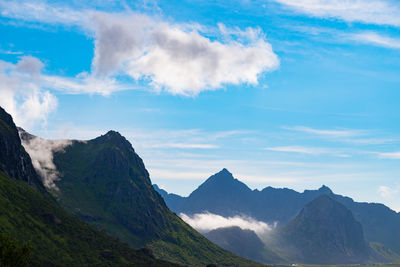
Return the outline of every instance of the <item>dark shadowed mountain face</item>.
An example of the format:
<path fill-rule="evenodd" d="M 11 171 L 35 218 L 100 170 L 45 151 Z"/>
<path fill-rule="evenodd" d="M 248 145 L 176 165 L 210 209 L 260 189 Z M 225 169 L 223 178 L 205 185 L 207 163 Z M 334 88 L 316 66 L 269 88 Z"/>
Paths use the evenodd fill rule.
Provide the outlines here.
<path fill-rule="evenodd" d="M 61 204 L 82 218 L 91 222 L 99 227 L 107 229 L 109 225 L 119 222 L 120 227 L 110 232 L 119 236 L 123 236 L 122 229 L 135 234 L 123 239 L 137 248 L 143 246 L 152 240 L 160 238 L 164 229 L 169 229 L 168 211 L 161 198 L 150 185 L 150 179 L 142 161 L 134 151 L 129 142 L 117 132 L 111 131 L 107 134 L 87 142 L 74 141 L 72 145 L 65 148 L 65 152 L 54 153 L 54 162 L 62 176 L 56 184 L 59 189 L 57 196 Z"/>
<path fill-rule="evenodd" d="M 281 263 L 285 261 L 278 256 L 278 255 L 271 251 L 266 248 L 264 244 L 254 231 L 242 229 L 239 227 L 228 227 L 216 229 L 204 234 L 211 241 L 219 246 L 232 252 L 237 255 L 263 263 Z"/>
<path fill-rule="evenodd" d="M 5 110 L 0 107 L 0 170 L 10 177 L 19 180 L 25 181 L 39 191 L 44 191 L 43 186 L 32 165 L 31 159 L 22 146 L 17 129 L 10 115 Z"/>
<path fill-rule="evenodd" d="M 190 214 L 198 213 L 207 210 L 212 213 L 216 213 L 225 216 L 229 216 L 237 213 L 238 212 L 245 212 L 252 192 L 245 184 L 234 178 L 228 170 L 224 169 L 223 170 L 209 178 L 194 191 L 190 195 L 186 200 L 186 201 L 181 204 L 180 211 L 185 212 L 190 210 Z M 237 196 L 241 196 L 240 200 Z"/>
<path fill-rule="evenodd" d="M 138 251 L 97 229 L 83 222 L 60 207 L 56 202 L 46 191 L 36 175 L 29 157 L 21 145 L 17 130 L 10 115 L 0 108 L 0 231 L 0 235 L 7 235 L 21 243 L 29 242 L 33 249 L 30 261 L 30 266 L 171 266 L 177 266 L 164 261 L 157 260 L 145 250 Z"/>
<path fill-rule="evenodd" d="M 364 237 L 361 224 L 355 220 L 350 210 L 327 195 L 321 195 L 306 205 L 297 216 L 286 225 L 277 231 L 278 245 L 283 253 L 288 253 L 287 257 L 300 263 L 316 264 L 339 264 L 360 263 L 367 262 L 370 258 L 370 252 Z"/>
<path fill-rule="evenodd" d="M 156 192 L 151 184 L 150 178 L 141 158 L 137 155 L 129 142 L 117 132 L 111 131 L 104 135 L 89 141 L 73 141 L 61 151 L 54 152 L 54 162 L 60 178 L 54 183 L 59 190 L 50 190 L 62 206 L 80 218 L 92 224 L 136 248 L 146 246 L 152 249 L 155 256 L 167 260 L 192 266 L 205 265 L 213 262 L 219 266 L 258 266 L 253 262 L 236 256 L 220 248 L 199 234 L 168 209 L 160 195 Z"/>
<path fill-rule="evenodd" d="M 192 214 L 207 211 L 225 216 L 246 215 L 265 222 L 271 224 L 278 222 L 278 226 L 284 225 L 296 216 L 306 204 L 324 193 L 342 204 L 352 212 L 356 220 L 362 224 L 364 231 L 365 237 L 368 242 L 373 242 L 382 244 L 396 253 L 400 253 L 400 215 L 382 204 L 368 203 L 361 203 L 355 202 L 350 198 L 334 194 L 328 187 L 324 186 L 317 190 L 307 190 L 301 193 L 286 188 L 280 189 L 269 187 L 265 188 L 261 191 L 257 190 L 251 190 L 242 183 L 237 180 L 225 170 L 212 176 L 200 186 L 188 197 L 182 197 L 164 192 L 161 193 L 169 207 L 178 214 L 182 212 L 188 214 Z M 228 187 L 232 192 L 226 192 Z"/>
<path fill-rule="evenodd" d="M 206 237 L 214 243 L 236 254 L 244 257 L 253 259 L 257 261 L 262 261 L 262 253 L 264 246 L 263 242 L 259 238 L 253 231 L 249 230 L 243 230 L 238 227 L 228 227 L 226 228 L 220 228 L 209 232 L 204 234 Z"/>

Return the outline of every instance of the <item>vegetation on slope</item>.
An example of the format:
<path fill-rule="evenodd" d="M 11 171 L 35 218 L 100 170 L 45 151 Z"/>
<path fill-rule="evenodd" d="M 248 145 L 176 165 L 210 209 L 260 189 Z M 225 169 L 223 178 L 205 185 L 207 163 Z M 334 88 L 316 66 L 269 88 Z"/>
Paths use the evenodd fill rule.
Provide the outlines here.
<path fill-rule="evenodd" d="M 129 142 L 117 132 L 111 131 L 105 135 L 85 142 L 75 141 L 62 152 L 55 153 L 54 162 L 61 175 L 60 179 L 55 182 L 60 191 L 54 193 L 60 204 L 77 216 L 119 238 L 134 247 L 150 246 L 155 256 L 165 260 L 193 266 L 202 266 L 213 263 L 223 266 L 257 266 L 257 263 L 236 256 L 231 253 L 220 248 L 199 234 L 168 209 L 162 198 L 153 188 L 147 171 L 141 158 L 137 155 Z"/>
<path fill-rule="evenodd" d="M 9 178 L 4 173 L 0 171 L 0 234 L 5 234 L 21 242 L 28 242 L 32 248 L 31 266 L 81 266 L 85 265 L 96 266 L 174 266 L 174 264 L 154 259 L 146 250 L 137 251 L 89 225 L 69 214 L 59 207 L 57 203 L 45 197 L 24 182 Z"/>
<path fill-rule="evenodd" d="M 43 186 L 32 165 L 30 157 L 21 145 L 21 141 L 16 127 L 10 115 L 0 108 L 0 266 L 25 266 L 29 263 L 34 266 L 161 266 L 177 266 L 170 263 L 157 260 L 153 257 L 148 249 L 137 251 L 123 243 L 68 213 L 61 208 Z"/>

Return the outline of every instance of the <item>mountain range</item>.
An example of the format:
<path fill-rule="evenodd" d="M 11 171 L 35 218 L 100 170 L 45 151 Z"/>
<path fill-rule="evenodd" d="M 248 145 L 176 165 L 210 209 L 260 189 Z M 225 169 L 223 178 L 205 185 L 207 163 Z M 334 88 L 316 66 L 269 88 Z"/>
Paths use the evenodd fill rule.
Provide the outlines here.
<path fill-rule="evenodd" d="M 337 236 L 341 241 L 352 256 L 347 257 L 341 256 L 348 263 L 359 262 L 361 258 L 365 261 L 398 261 L 400 252 L 400 215 L 382 204 L 372 203 L 363 203 L 355 202 L 351 198 L 335 194 L 327 187 L 323 186 L 317 190 L 306 190 L 302 193 L 286 188 L 281 189 L 277 188 L 267 187 L 260 191 L 256 189 L 252 190 L 243 183 L 235 178 L 228 170 L 224 169 L 209 178 L 187 197 L 171 194 L 154 185 L 156 189 L 163 197 L 170 209 L 178 214 L 182 213 L 189 216 L 208 212 L 226 217 L 244 216 L 276 226 L 275 234 L 266 238 L 262 238 L 269 250 L 273 250 L 281 257 L 281 261 L 298 261 L 306 263 L 315 263 L 313 256 L 306 251 L 300 251 L 301 256 L 295 253 L 287 253 L 291 246 L 286 246 L 284 241 L 294 237 L 298 244 L 292 242 L 291 247 L 296 247 L 304 250 L 308 247 L 301 242 L 318 244 L 317 240 L 308 240 L 303 236 L 306 225 L 314 231 L 318 230 L 314 218 L 320 218 L 320 224 L 335 225 Z M 356 250 L 347 243 L 346 239 L 358 240 L 361 250 L 365 252 L 362 248 L 362 239 L 366 242 L 368 250 L 372 248 L 373 252 L 354 254 Z M 345 226 L 332 222 L 332 218 L 321 213 L 326 208 L 331 208 L 336 207 L 331 211 L 339 211 L 337 222 L 348 223 Z M 327 229 L 319 229 L 317 236 L 326 242 L 319 245 L 329 246 L 331 238 L 328 234 Z M 327 258 L 321 259 L 318 263 L 330 264 L 339 258 L 333 255 Z M 329 205 L 323 209 L 313 208 L 318 205 L 309 206 L 315 200 L 322 207 Z M 362 229 L 355 231 L 346 231 L 342 229 L 356 229 L 359 223 Z M 330 200 L 321 201 L 320 196 L 328 196 Z M 337 253 L 344 249 L 337 246 L 338 242 L 336 245 Z M 232 245 L 224 247 L 229 249 Z M 357 235 L 357 231 L 363 233 Z"/>
<path fill-rule="evenodd" d="M 360 223 L 356 221 L 351 211 L 344 206 L 327 195 L 323 194 L 318 197 L 307 204 L 305 206 L 295 218 L 282 227 L 273 232 L 268 244 L 271 246 L 276 241 L 276 246 L 279 250 L 279 254 L 297 262 L 305 262 L 309 264 L 356 264 L 384 260 L 374 254 L 368 245 L 364 237 L 363 229 Z"/>
<path fill-rule="evenodd" d="M 0 106 L 0 233 L 2 242 L 9 239 L 15 240 L 17 244 L 27 243 L 33 251 L 29 261 L 29 265 L 36 266 L 136 266 L 178 266 L 168 262 L 155 259 L 150 250 L 143 249 L 137 250 L 130 248 L 127 244 L 123 243 L 65 211 L 45 189 L 31 162 L 30 157 L 22 146 L 16 127 L 11 117 Z M 9 252 L 9 243 L 4 244 L 0 242 L 0 265 L 5 267 L 4 262 L 14 262 Z"/>
<path fill-rule="evenodd" d="M 130 143 L 115 130 L 91 140 L 45 140 L 16 127 L 10 115 L 0 107 L 0 255 L 0 266 L 4 257 L 12 257 L 11 248 L 20 245 L 27 257 L 30 246 L 33 252 L 28 262 L 33 266 L 177 266 L 183 265 L 190 266 L 263 266 L 256 262 L 283 264 L 297 263 L 318 264 L 350 264 L 392 262 L 400 262 L 400 215 L 381 204 L 355 202 L 350 198 L 335 194 L 326 185 L 317 190 L 307 190 L 301 193 L 286 188 L 280 189 L 269 187 L 262 190 L 252 190 L 225 169 L 209 178 L 187 197 L 171 194 L 151 184 L 150 175 L 143 162 Z M 226 221 L 239 218 L 242 224 L 256 224 L 258 230 L 232 225 L 218 226 L 201 234 L 175 214 L 183 214 L 187 217 L 211 213 Z"/>
<path fill-rule="evenodd" d="M 143 162 L 126 139 L 114 131 L 89 141 L 60 140 L 45 140 L 34 136 L 15 126 L 11 116 L 0 107 L 0 263 L 15 262 L 12 249 L 20 243 L 28 256 L 27 244 L 33 251 L 29 261 L 31 266 L 178 266 L 182 264 L 189 266 L 204 266 L 208 264 L 218 264 L 218 266 L 262 266 L 257 263 L 237 256 L 217 246 L 198 233 L 167 208 L 162 198 L 153 188 L 147 171 L 144 166 Z"/>
<path fill-rule="evenodd" d="M 155 191 L 151 183 L 150 177 L 141 158 L 137 155 L 131 144 L 116 131 L 110 131 L 103 135 L 94 139 L 85 141 L 71 140 L 47 140 L 31 135 L 20 128 L 20 135 L 24 146 L 36 164 L 39 173 L 43 174 L 48 185 L 47 189 L 62 207 L 82 220 L 102 230 L 135 248 L 149 247 L 156 258 L 180 264 L 194 266 L 202 266 L 211 263 L 221 266 L 257 266 L 257 263 L 239 257 L 219 247 L 201 235 L 169 210 L 161 196 Z M 43 160 L 43 154 L 49 154 L 47 150 L 51 150 L 51 164 Z M 53 166 L 53 170 L 49 171 L 49 166 Z"/>

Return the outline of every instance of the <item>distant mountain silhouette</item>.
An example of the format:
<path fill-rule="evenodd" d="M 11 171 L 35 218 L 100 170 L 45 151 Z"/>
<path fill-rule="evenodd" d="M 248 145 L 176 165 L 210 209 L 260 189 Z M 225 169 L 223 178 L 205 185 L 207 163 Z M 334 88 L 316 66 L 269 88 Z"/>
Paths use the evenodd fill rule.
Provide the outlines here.
<path fill-rule="evenodd" d="M 159 191 L 166 203 L 176 214 L 183 213 L 190 215 L 207 211 L 213 213 L 225 216 L 245 215 L 270 224 L 277 223 L 278 227 L 283 226 L 298 215 L 305 205 L 318 197 L 322 195 L 327 195 L 338 202 L 342 204 L 353 213 L 355 219 L 361 223 L 364 231 L 365 239 L 376 247 L 384 247 L 394 253 L 400 254 L 400 214 L 390 209 L 383 204 L 371 203 L 361 203 L 353 201 L 351 198 L 335 194 L 326 186 L 323 186 L 317 190 L 306 190 L 302 193 L 286 188 L 279 188 L 267 187 L 262 190 L 251 190 L 243 183 L 233 177 L 231 173 L 224 168 L 222 171 L 212 176 L 208 179 L 187 197 L 180 197 L 174 194 L 169 194 L 164 190 L 163 192 Z"/>
<path fill-rule="evenodd" d="M 211 241 L 219 246 L 232 252 L 237 255 L 259 262 L 264 263 L 281 263 L 285 261 L 281 258 L 275 253 L 266 248 L 264 244 L 254 231 L 241 229 L 240 227 L 227 227 L 225 228 L 220 228 L 216 229 L 204 234 Z"/>
<path fill-rule="evenodd" d="M 281 251 L 289 258 L 298 262 L 310 264 L 342 264 L 361 263 L 368 262 L 371 258 L 370 249 L 365 241 L 362 227 L 360 223 L 355 220 L 351 212 L 343 205 L 326 195 L 321 195 L 306 205 L 296 217 L 283 227 L 277 230 L 275 234 L 279 240 Z"/>

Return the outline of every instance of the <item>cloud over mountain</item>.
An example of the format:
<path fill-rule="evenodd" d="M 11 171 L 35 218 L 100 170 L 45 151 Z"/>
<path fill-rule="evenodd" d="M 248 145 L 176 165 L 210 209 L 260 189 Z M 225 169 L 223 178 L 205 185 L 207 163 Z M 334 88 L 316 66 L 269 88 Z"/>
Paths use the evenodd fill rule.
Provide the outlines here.
<path fill-rule="evenodd" d="M 54 152 L 62 152 L 66 146 L 71 145 L 73 141 L 67 140 L 48 140 L 33 136 L 25 132 L 21 129 L 19 133 L 21 137 L 21 141 L 24 148 L 31 158 L 33 166 L 42 179 L 44 186 L 50 189 L 58 189 L 54 182 L 59 178 L 59 174 L 53 160 Z"/>
<path fill-rule="evenodd" d="M 240 216 L 226 217 L 216 214 L 207 212 L 205 213 L 200 213 L 189 216 L 183 213 L 180 214 L 180 217 L 187 223 L 197 230 L 201 232 L 208 232 L 219 228 L 223 228 L 236 226 L 242 229 L 246 230 L 251 230 L 260 235 L 264 233 L 273 229 L 275 227 L 269 225 L 264 222 L 256 220 L 250 217 L 244 216 Z"/>

